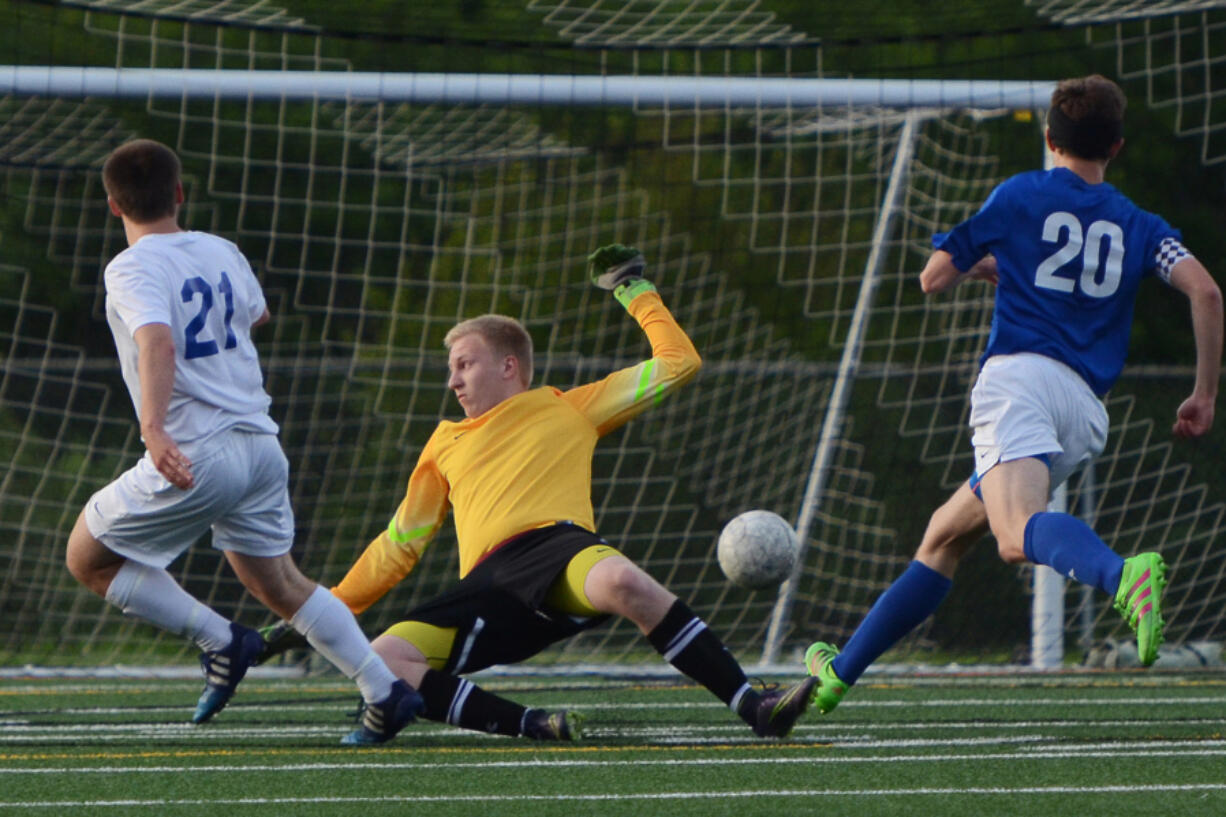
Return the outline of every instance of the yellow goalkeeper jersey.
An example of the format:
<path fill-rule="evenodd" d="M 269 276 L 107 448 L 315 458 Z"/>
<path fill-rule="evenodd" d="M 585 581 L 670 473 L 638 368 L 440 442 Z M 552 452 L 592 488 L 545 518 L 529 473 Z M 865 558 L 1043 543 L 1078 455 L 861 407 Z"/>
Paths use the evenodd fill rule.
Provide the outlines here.
<path fill-rule="evenodd" d="M 441 422 L 428 440 L 409 479 L 406 494 L 386 530 L 373 540 L 333 591 L 356 614 L 365 610 L 412 571 L 450 510 L 454 511 L 461 578 L 504 541 L 528 530 L 567 520 L 590 531 L 595 529 L 591 493 L 591 466 L 596 441 L 653 405 L 695 376 L 701 363 L 697 350 L 654 291 L 636 296 L 627 309 L 644 330 L 652 346 L 652 358 L 566 392 L 547 386 L 521 392 L 475 418 Z"/>

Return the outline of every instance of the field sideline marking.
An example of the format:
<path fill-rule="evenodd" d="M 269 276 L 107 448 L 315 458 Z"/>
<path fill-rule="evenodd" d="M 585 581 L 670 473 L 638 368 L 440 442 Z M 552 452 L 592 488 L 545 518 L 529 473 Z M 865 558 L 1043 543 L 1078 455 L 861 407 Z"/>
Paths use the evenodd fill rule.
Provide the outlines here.
<path fill-rule="evenodd" d="M 846 701 L 840 704 L 840 708 L 949 708 L 965 706 L 1002 706 L 1011 707 L 1046 706 L 1101 707 L 1105 706 L 1158 705 L 1164 706 L 1218 704 L 1226 703 L 1226 695 L 1189 697 L 1085 698 L 1009 698 L 944 699 L 912 701 L 898 699 Z M 612 702 L 566 702 L 553 704 L 551 708 L 600 711 L 605 710 L 654 710 L 725 709 L 718 700 L 696 702 L 643 702 L 631 704 Z M 169 704 L 134 707 L 59 707 L 42 710 L 38 714 L 149 714 L 157 712 L 187 711 L 187 704 Z M 243 701 L 238 701 L 231 706 L 231 710 L 241 710 L 246 712 L 334 710 L 337 702 L 292 702 L 269 705 Z M 356 700 L 356 691 L 352 697 Z"/>
<path fill-rule="evenodd" d="M 32 724 L 0 721 L 0 743 L 44 743 L 64 740 L 66 736 L 86 734 L 93 741 L 106 742 L 131 740 L 135 737 L 151 740 L 227 740 L 237 738 L 293 738 L 337 736 L 346 730 L 344 725 L 300 725 L 257 727 L 238 724 L 228 727 L 201 727 L 187 723 L 87 724 Z M 1226 723 L 1226 718 L 1185 719 L 1045 720 L 990 722 L 983 721 L 801 724 L 794 729 L 793 742 L 829 744 L 852 748 L 874 743 L 881 745 L 904 745 L 905 738 L 892 741 L 856 737 L 860 733 L 930 730 L 976 730 L 1005 732 L 1021 729 L 1041 729 L 1097 727 L 1214 726 Z M 739 723 L 674 726 L 666 731 L 651 725 L 590 729 L 591 737 L 646 737 L 656 744 L 693 744 L 705 742 L 734 743 L 759 743 L 759 739 L 740 734 L 744 729 Z M 490 738 L 483 733 L 432 726 L 405 733 L 405 737 L 451 736 L 460 739 L 478 740 Z M 1000 735 L 980 740 L 1001 740 Z M 1040 736 L 1019 736 L 1024 740 Z"/>
<path fill-rule="evenodd" d="M 97 808 L 101 807 L 232 806 L 254 805 L 416 803 L 554 802 L 649 801 L 693 799 L 713 800 L 726 799 L 819 797 L 956 796 L 1129 794 L 1160 792 L 1207 792 L 1226 791 L 1226 783 L 1193 783 L 1189 784 L 1154 784 L 1138 786 L 1078 786 L 922 788 L 857 790 L 766 790 L 754 791 L 525 795 L 390 795 L 375 797 L 271 797 L 267 798 L 120 800 L 80 800 L 37 803 L 0 801 L 0 808 Z"/>
<path fill-rule="evenodd" d="M 387 771 L 410 770 L 447 771 L 459 769 L 574 768 L 633 766 L 686 767 L 764 765 L 830 765 L 884 763 L 913 763 L 971 761 L 1128 758 L 1133 757 L 1173 757 L 1188 758 L 1226 756 L 1226 741 L 1217 740 L 1171 749 L 1157 750 L 1149 744 L 1135 744 L 1135 748 L 1103 749 L 1099 743 L 1090 748 L 1062 747 L 991 753 L 962 753 L 938 755 L 823 756 L 766 756 L 746 758 L 583 759 L 476 761 L 463 761 L 447 763 L 406 761 L 400 762 L 356 763 L 330 762 L 283 764 L 188 766 L 172 766 L 0 768 L 0 776 L 72 774 L 155 774 L 191 772 L 248 773 L 321 771 Z"/>

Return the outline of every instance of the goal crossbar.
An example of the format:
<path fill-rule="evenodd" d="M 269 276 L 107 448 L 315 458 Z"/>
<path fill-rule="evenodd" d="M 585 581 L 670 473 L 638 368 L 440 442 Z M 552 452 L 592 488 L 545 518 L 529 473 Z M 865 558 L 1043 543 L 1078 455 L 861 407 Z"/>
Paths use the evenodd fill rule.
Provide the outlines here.
<path fill-rule="evenodd" d="M 670 106 L 711 108 L 753 106 L 776 107 L 826 106 L 841 107 L 1020 109 L 1046 109 L 1054 85 L 1050 82 L 985 80 L 815 79 L 758 77 L 636 76 L 555 75 L 476 73 L 410 73 L 212 69 L 150 69 L 20 65 L 0 65 L 0 94 L 58 97 L 199 97 L 282 100 L 301 99 L 463 104 L 575 104 Z"/>

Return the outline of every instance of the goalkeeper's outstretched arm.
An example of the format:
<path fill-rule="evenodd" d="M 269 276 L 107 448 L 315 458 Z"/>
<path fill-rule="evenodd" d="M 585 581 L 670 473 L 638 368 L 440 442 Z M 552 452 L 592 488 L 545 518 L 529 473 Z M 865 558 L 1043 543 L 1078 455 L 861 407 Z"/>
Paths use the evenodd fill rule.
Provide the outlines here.
<path fill-rule="evenodd" d="M 612 289 L 615 297 L 640 324 L 652 345 L 652 357 L 634 366 L 615 372 L 602 380 L 567 391 L 564 397 L 593 422 L 601 435 L 606 434 L 661 401 L 665 397 L 695 377 L 701 365 L 701 359 L 694 345 L 663 303 L 654 285 L 643 276 L 646 264 L 641 253 L 633 247 L 612 245 L 601 248 L 589 256 L 589 274 L 594 284 L 605 289 Z"/>

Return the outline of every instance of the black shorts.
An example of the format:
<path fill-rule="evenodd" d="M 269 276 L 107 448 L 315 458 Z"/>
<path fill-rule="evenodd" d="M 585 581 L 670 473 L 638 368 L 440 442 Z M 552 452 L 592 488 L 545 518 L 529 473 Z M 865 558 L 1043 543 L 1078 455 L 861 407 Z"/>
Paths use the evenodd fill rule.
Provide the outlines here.
<path fill-rule="evenodd" d="M 411 610 L 404 619 L 458 630 L 443 671 L 455 674 L 473 672 L 494 665 L 521 662 L 556 642 L 604 622 L 609 616 L 576 617 L 546 608 L 543 601 L 552 585 L 576 554 L 592 546 L 608 544 L 596 534 L 571 524 L 561 524 L 522 533 L 491 553 L 451 589 Z"/>

